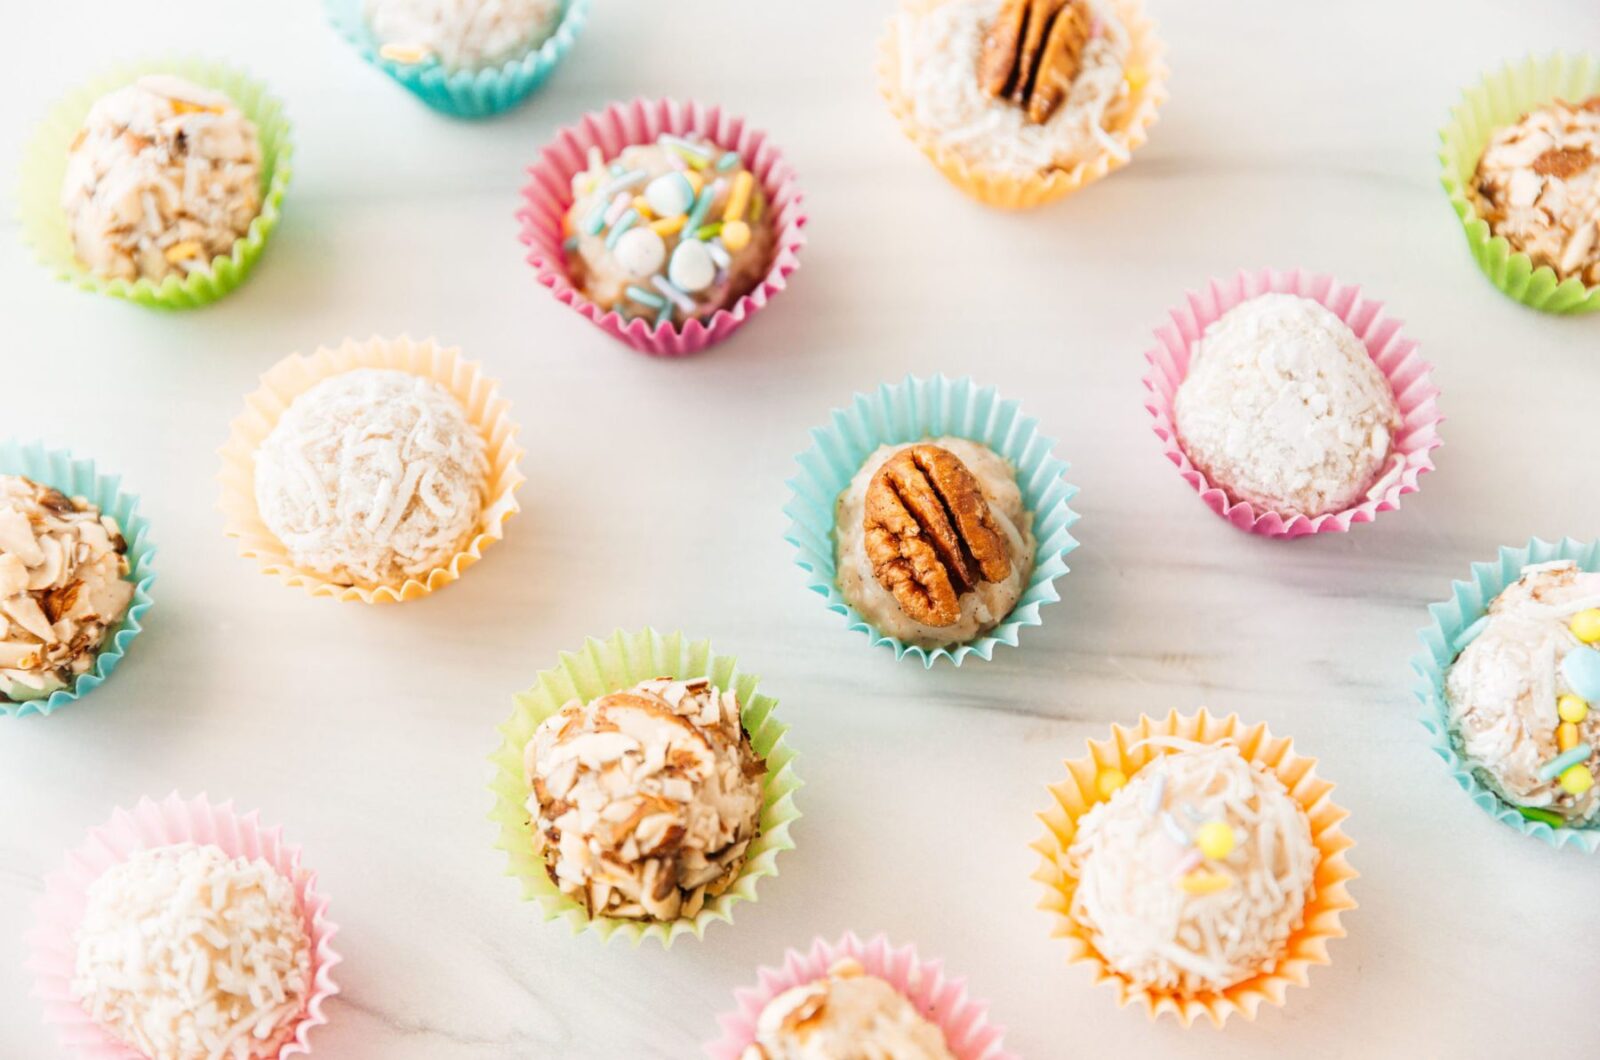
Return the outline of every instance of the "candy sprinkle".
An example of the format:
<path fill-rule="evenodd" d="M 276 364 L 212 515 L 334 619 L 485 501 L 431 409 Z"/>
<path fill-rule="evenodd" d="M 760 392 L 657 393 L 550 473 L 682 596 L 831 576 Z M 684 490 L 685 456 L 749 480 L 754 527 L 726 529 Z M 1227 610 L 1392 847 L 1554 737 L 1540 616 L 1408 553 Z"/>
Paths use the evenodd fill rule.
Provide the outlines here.
<path fill-rule="evenodd" d="M 1564 826 L 1565 820 L 1558 814 L 1544 809 L 1525 807 L 1516 807 L 1518 813 L 1527 819 L 1545 824 L 1554 828 Z"/>
<path fill-rule="evenodd" d="M 1576 766 L 1588 759 L 1592 752 L 1588 745 L 1581 744 L 1548 761 L 1539 768 L 1537 775 L 1539 780 L 1548 781 L 1557 777 L 1572 767 Z"/>
<path fill-rule="evenodd" d="M 423 63 L 431 57 L 430 49 L 420 45 L 397 43 L 390 43 L 382 46 L 379 51 L 380 57 L 389 61 L 405 65 L 411 65 Z"/>
<path fill-rule="evenodd" d="M 707 242 L 707 251 L 720 270 L 726 270 L 732 262 L 727 250 L 718 242 Z M 717 282 L 721 283 L 723 278 L 719 277 Z"/>
<path fill-rule="evenodd" d="M 742 221 L 748 207 L 754 182 L 753 175 L 747 171 L 741 171 L 733 180 L 732 188 L 723 215 L 723 220 L 727 222 Z"/>
<path fill-rule="evenodd" d="M 629 206 L 612 226 L 606 238 L 605 243 L 607 249 L 614 249 L 619 239 L 640 219 L 637 211 Z"/>
<path fill-rule="evenodd" d="M 659 309 L 667 305 L 666 299 L 656 294 L 635 285 L 628 285 L 624 292 L 629 299 L 653 309 Z"/>
<path fill-rule="evenodd" d="M 721 172 L 726 172 L 739 166 L 741 161 L 738 152 L 729 151 L 720 157 L 716 164 L 716 169 Z"/>
<path fill-rule="evenodd" d="M 665 277 L 657 275 L 651 278 L 652 285 L 663 295 L 687 315 L 693 315 L 696 309 L 695 303 L 690 297 Z"/>
<path fill-rule="evenodd" d="M 685 231 L 695 231 L 704 223 L 706 216 L 710 210 L 715 191 L 714 187 L 706 187 L 701 190 L 689 212 L 685 225 Z"/>
<path fill-rule="evenodd" d="M 1195 871 L 1182 876 L 1180 883 L 1182 890 L 1191 895 L 1201 896 L 1220 892 L 1232 886 L 1232 878 L 1225 874 L 1205 871 Z"/>
<path fill-rule="evenodd" d="M 1191 840 L 1174 818 L 1169 812 L 1162 812 L 1160 816 L 1161 825 L 1171 839 L 1180 846 L 1188 846 Z"/>
<path fill-rule="evenodd" d="M 1159 812 L 1163 805 L 1167 781 L 1166 773 L 1157 773 L 1154 783 L 1147 795 L 1144 805 L 1145 814 L 1152 816 Z"/>
<path fill-rule="evenodd" d="M 679 215 L 675 217 L 659 219 L 651 223 L 651 228 L 663 237 L 674 235 L 684 227 L 686 220 L 685 215 Z"/>

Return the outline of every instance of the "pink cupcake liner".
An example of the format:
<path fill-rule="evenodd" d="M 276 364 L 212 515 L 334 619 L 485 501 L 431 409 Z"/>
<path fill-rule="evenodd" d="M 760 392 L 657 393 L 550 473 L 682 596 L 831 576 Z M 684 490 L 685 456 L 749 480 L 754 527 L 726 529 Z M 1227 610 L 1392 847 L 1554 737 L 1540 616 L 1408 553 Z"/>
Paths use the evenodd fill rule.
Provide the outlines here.
<path fill-rule="evenodd" d="M 542 285 L 550 288 L 557 300 L 581 313 L 603 331 L 641 352 L 663 357 L 693 354 L 729 337 L 785 287 L 789 276 L 798 268 L 806 216 L 794 172 L 765 134 L 716 106 L 641 98 L 584 116 L 576 125 L 561 128 L 528 169 L 529 181 L 522 191 L 523 205 L 516 215 L 521 225 L 520 240 L 529 247 L 528 259 Z M 764 281 L 727 310 L 720 310 L 707 320 L 691 320 L 681 326 L 666 322 L 658 327 L 642 319 L 628 320 L 591 302 L 571 284 L 565 262 L 563 219 L 572 202 L 571 178 L 587 167 L 586 154 L 592 145 L 609 159 L 627 146 L 650 142 L 663 133 L 702 135 L 724 149 L 736 150 L 763 186 L 776 234 L 774 257 Z"/>
<path fill-rule="evenodd" d="M 25 939 L 29 952 L 27 967 L 35 974 L 34 996 L 42 1001 L 44 1022 L 56 1026 L 61 1047 L 71 1055 L 94 1060 L 141 1060 L 141 1055 L 102 1030 L 69 992 L 75 964 L 74 934 L 86 908 L 86 890 L 97 877 L 141 849 L 190 841 L 215 845 L 231 857 L 261 858 L 294 883 L 312 947 L 313 991 L 293 1038 L 276 1053 L 276 1060 L 312 1053 L 308 1038 L 312 1028 L 328 1022 L 322 1008 L 328 999 L 339 992 L 331 971 L 342 959 L 330 944 L 338 928 L 327 918 L 328 898 L 315 890 L 316 874 L 301 867 L 301 848 L 284 843 L 281 828 L 262 828 L 255 811 L 239 817 L 229 801 L 215 806 L 202 794 L 186 802 L 175 792 L 158 803 L 145 797 L 131 810 L 118 808 L 107 823 L 91 831 L 83 844 L 69 854 L 63 867 L 45 878 L 43 897 L 35 904 L 36 924 Z"/>
<path fill-rule="evenodd" d="M 864 943 L 851 932 L 834 944 L 817 937 L 807 953 L 789 949 L 780 968 L 761 967 L 757 987 L 736 990 L 737 1011 L 719 1016 L 722 1037 L 704 1047 L 711 1060 L 735 1060 L 754 1039 L 757 1021 L 764 1006 L 784 990 L 824 977 L 833 965 L 845 957 L 855 958 L 869 974 L 884 979 L 912 1001 L 920 1012 L 941 1028 L 949 1048 L 959 1060 L 1016 1060 L 1015 1055 L 1003 1049 L 1003 1028 L 987 1021 L 987 1004 L 969 998 L 964 979 L 947 977 L 939 960 L 922 960 L 912 945 L 894 949 L 882 934 Z"/>
<path fill-rule="evenodd" d="M 1230 279 L 1212 279 L 1202 292 L 1188 294 L 1186 304 L 1170 311 L 1171 322 L 1155 330 L 1158 345 L 1144 354 L 1150 366 L 1142 382 L 1152 396 L 1145 405 L 1154 419 L 1154 431 L 1166 444 L 1166 455 L 1210 509 L 1239 529 L 1266 536 L 1291 538 L 1314 533 L 1348 531 L 1353 524 L 1373 521 L 1377 513 L 1398 509 L 1402 495 L 1418 491 L 1420 475 L 1435 468 L 1430 451 L 1442 444 L 1437 427 L 1442 420 L 1437 407 L 1438 389 L 1431 380 L 1432 366 L 1419 356 L 1417 342 L 1400 336 L 1400 321 L 1382 318 L 1382 302 L 1360 297 L 1360 287 L 1338 284 L 1332 277 L 1293 269 L 1283 272 L 1267 269 L 1254 272 L 1242 270 Z M 1368 499 L 1353 507 L 1311 518 L 1301 514 L 1258 509 L 1244 501 L 1236 501 L 1193 466 L 1178 441 L 1173 417 L 1176 392 L 1186 377 L 1193 347 L 1210 324 L 1240 302 L 1267 293 L 1292 293 L 1315 300 L 1338 316 L 1363 342 L 1390 385 L 1402 415 L 1402 425 L 1393 445 L 1399 460 L 1391 464 Z"/>

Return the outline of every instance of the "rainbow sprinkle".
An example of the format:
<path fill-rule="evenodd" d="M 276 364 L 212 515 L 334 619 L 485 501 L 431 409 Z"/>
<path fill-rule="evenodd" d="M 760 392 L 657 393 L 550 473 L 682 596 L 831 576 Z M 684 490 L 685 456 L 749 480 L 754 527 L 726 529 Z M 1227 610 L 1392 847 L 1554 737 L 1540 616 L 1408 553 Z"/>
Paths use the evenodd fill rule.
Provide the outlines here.
<path fill-rule="evenodd" d="M 617 220 L 612 226 L 605 240 L 606 249 L 613 249 L 622 235 L 626 233 L 639 219 L 638 211 L 630 206 Z"/>
<path fill-rule="evenodd" d="M 741 159 L 737 152 L 729 151 L 720 157 L 716 164 L 716 169 L 720 172 L 726 172 L 735 168 L 741 164 Z"/>

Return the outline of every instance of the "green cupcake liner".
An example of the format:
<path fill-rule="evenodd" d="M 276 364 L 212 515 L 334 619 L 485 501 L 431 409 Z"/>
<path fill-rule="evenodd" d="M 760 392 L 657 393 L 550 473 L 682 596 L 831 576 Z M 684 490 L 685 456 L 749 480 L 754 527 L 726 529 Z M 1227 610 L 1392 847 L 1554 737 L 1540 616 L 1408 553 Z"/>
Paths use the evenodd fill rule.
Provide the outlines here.
<path fill-rule="evenodd" d="M 1492 235 L 1488 223 L 1478 215 L 1469 193 L 1479 160 L 1495 130 L 1516 122 L 1530 110 L 1558 98 L 1578 102 L 1600 93 L 1600 61 L 1593 55 L 1556 53 L 1541 59 L 1531 56 L 1484 76 L 1480 83 L 1465 92 L 1440 133 L 1441 181 L 1463 229 L 1473 257 L 1494 286 L 1518 302 L 1541 311 L 1559 314 L 1585 313 L 1600 310 L 1600 287 L 1591 287 L 1574 278 L 1561 282 L 1549 266 L 1534 267 L 1528 255 L 1514 250 L 1506 239 Z"/>
<path fill-rule="evenodd" d="M 782 739 L 787 728 L 775 718 L 776 699 L 756 692 L 757 677 L 738 671 L 733 657 L 715 655 L 706 640 L 689 641 L 679 632 L 661 634 L 648 628 L 630 634 L 619 630 L 603 641 L 591 637 L 579 652 L 561 653 L 558 666 L 540 672 L 534 686 L 516 696 L 514 714 L 499 728 L 505 742 L 490 758 L 497 772 L 491 786 L 497 802 L 489 818 L 500 827 L 497 847 L 507 852 L 510 863 L 506 873 L 521 880 L 524 899 L 538 904 L 546 920 L 564 919 L 576 933 L 591 929 L 607 940 L 619 934 L 636 944 L 651 937 L 668 946 L 681 935 L 701 937 L 710 923 L 731 920 L 732 907 L 740 901 L 755 901 L 757 881 L 777 874 L 776 855 L 795 846 L 789 830 L 800 815 L 793 798 L 801 784 L 793 765 L 795 756 Z M 707 677 L 722 690 L 733 689 L 741 705 L 743 724 L 757 753 L 765 758 L 768 768 L 759 834 L 750 847 L 744 868 L 728 890 L 707 902 L 697 916 L 666 923 L 590 916 L 582 905 L 561 891 L 548 876 L 544 861 L 536 855 L 531 819 L 524 805 L 530 793 L 523 777 L 523 750 L 540 722 L 574 699 L 587 701 L 656 677 L 679 679 Z"/>
<path fill-rule="evenodd" d="M 1061 599 L 1053 582 L 1070 571 L 1064 557 L 1079 545 L 1068 530 L 1080 518 L 1068 504 L 1079 490 L 1064 479 L 1070 465 L 1051 455 L 1056 441 L 1039 433 L 1037 421 L 1022 414 L 1018 401 L 1001 399 L 995 387 L 981 387 L 970 378 L 948 379 L 941 374 L 926 380 L 909 375 L 899 384 L 882 384 L 873 395 L 856 394 L 849 408 L 832 411 L 829 425 L 811 430 L 813 446 L 796 458 L 801 472 L 788 481 L 793 495 L 783 511 L 792 519 L 785 539 L 797 549 L 796 564 L 809 575 L 809 588 L 826 599 L 828 609 L 847 618 L 849 629 L 869 634 L 873 644 L 891 648 L 898 660 L 911 655 L 930 669 L 941 657 L 958 666 L 971 655 L 988 661 L 999 644 L 1017 646 L 1021 628 L 1041 625 L 1040 607 Z M 962 644 L 928 650 L 880 632 L 845 600 L 836 583 L 835 501 L 871 453 L 882 445 L 898 445 L 944 435 L 960 436 L 985 445 L 1013 464 L 1026 509 L 1032 513 L 1037 557 L 1027 585 L 1012 612 L 989 633 Z"/>
<path fill-rule="evenodd" d="M 491 117 L 517 106 L 542 86 L 567 55 L 587 20 L 590 0 L 567 0 L 555 30 L 540 46 L 521 57 L 491 68 L 450 70 L 435 60 L 418 63 L 402 63 L 383 57 L 365 18 L 362 0 L 325 0 L 325 12 L 331 24 L 357 51 L 362 59 L 393 79 L 433 109 L 453 117 L 469 119 Z"/>
<path fill-rule="evenodd" d="M 1497 795 L 1477 775 L 1462 754 L 1450 727 L 1444 687 L 1446 673 L 1471 637 L 1470 628 L 1484 616 L 1491 601 L 1520 578 L 1524 566 L 1559 560 L 1573 560 L 1586 571 L 1600 571 L 1600 541 L 1582 542 L 1569 538 L 1554 543 L 1533 537 L 1524 548 L 1501 547 L 1497 561 L 1473 563 L 1470 581 L 1453 581 L 1451 599 L 1428 606 L 1432 624 L 1418 632 L 1425 650 L 1411 661 L 1419 681 L 1414 693 L 1426 710 L 1421 722 L 1433 737 L 1432 748 L 1447 764 L 1455 781 L 1481 809 L 1500 822 L 1557 848 L 1572 845 L 1591 853 L 1600 848 L 1600 822 L 1577 828 L 1532 819 Z"/>
<path fill-rule="evenodd" d="M 290 127 L 280 102 L 269 94 L 262 83 L 226 65 L 194 58 L 172 57 L 122 65 L 84 85 L 59 102 L 44 119 L 24 153 L 18 192 L 18 212 L 25 241 L 32 246 L 41 262 L 60 278 L 87 290 L 162 309 L 191 309 L 214 302 L 238 287 L 254 268 L 279 220 L 284 195 L 292 172 Z M 97 99 L 145 74 L 170 73 L 226 93 L 256 125 L 262 152 L 262 206 L 245 235 L 237 240 L 228 255 L 215 257 L 208 268 L 180 277 L 172 274 L 158 284 L 149 280 L 104 279 L 91 273 L 76 259 L 60 197 L 70 145 Z"/>
<path fill-rule="evenodd" d="M 48 450 L 39 445 L 0 441 L 0 474 L 20 475 L 55 488 L 70 497 L 83 497 L 116 520 L 127 543 L 134 593 L 122 622 L 108 634 L 92 668 L 77 678 L 71 688 L 58 690 L 46 698 L 17 703 L 0 698 L 0 713 L 13 717 L 50 714 L 88 694 L 107 680 L 121 661 L 130 643 L 142 630 L 142 618 L 153 602 L 149 591 L 154 580 L 153 563 L 156 548 L 150 543 L 148 522 L 137 513 L 138 497 L 120 490 L 120 476 L 101 476 L 92 461 L 75 459 L 64 450 Z"/>

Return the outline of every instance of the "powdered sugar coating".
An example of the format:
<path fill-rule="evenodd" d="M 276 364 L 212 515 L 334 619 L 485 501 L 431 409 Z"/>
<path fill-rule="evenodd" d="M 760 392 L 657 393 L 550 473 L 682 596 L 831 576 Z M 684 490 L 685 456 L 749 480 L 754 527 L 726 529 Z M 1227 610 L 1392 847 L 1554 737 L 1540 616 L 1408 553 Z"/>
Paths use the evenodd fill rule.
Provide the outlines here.
<path fill-rule="evenodd" d="M 1171 737 L 1152 737 L 1148 743 L 1177 748 L 1177 752 L 1156 757 L 1110 797 L 1085 813 L 1066 855 L 1068 871 L 1077 877 L 1070 915 L 1088 932 L 1092 943 L 1108 965 L 1141 987 L 1195 993 L 1219 991 L 1276 968 L 1292 932 L 1301 925 L 1313 888 L 1318 855 L 1305 812 L 1274 774 L 1249 762 L 1232 746 L 1209 746 Z M 1224 859 L 1204 859 L 1192 842 L 1180 843 L 1200 822 L 1220 819 L 1232 827 L 1237 844 Z M 1224 875 L 1229 885 L 1212 893 L 1188 893 L 1181 884 L 1185 874 L 1197 870 Z"/>
<path fill-rule="evenodd" d="M 446 67 L 473 69 L 494 66 L 521 57 L 541 44 L 552 34 L 561 14 L 562 0 L 366 0 L 363 11 L 379 44 L 418 50 L 434 57 Z"/>
<path fill-rule="evenodd" d="M 261 205 L 261 151 L 255 124 L 224 94 L 174 76 L 151 74 L 96 101 L 69 152 L 61 199 L 76 255 L 94 274 L 111 279 L 163 278 L 208 268 L 214 257 L 229 254 L 234 243 L 246 234 Z"/>
<path fill-rule="evenodd" d="M 939 143 L 975 165 L 991 171 L 1026 176 L 1057 168 L 1065 169 L 1108 152 L 1123 153 L 1107 133 L 1121 122 L 1129 94 L 1124 72 L 1130 49 L 1129 37 L 1112 4 L 1104 0 L 1085 0 L 1095 22 L 1082 56 L 1082 67 L 1061 107 L 1044 124 L 1030 124 L 1022 107 L 987 96 L 978 82 L 977 69 L 982 40 L 1001 9 L 1001 0 L 903 0 L 898 27 L 902 92 L 912 103 L 912 119 Z"/>
<path fill-rule="evenodd" d="M 295 399 L 255 453 L 255 493 L 260 516 L 299 567 L 340 584 L 395 586 L 444 565 L 476 531 L 485 501 L 488 467 L 485 443 L 454 396 L 435 381 L 402 371 L 360 368 L 325 379 Z"/>
<path fill-rule="evenodd" d="M 1275 511 L 1312 517 L 1349 508 L 1372 493 L 1388 475 L 1398 471 L 1392 445 L 1402 419 L 1391 387 L 1357 335 L 1333 313 L 1313 300 L 1292 294 L 1266 293 L 1241 303 L 1210 324 L 1194 347 L 1188 371 L 1173 404 L 1178 441 L 1195 467 L 1233 498 Z"/>
<path fill-rule="evenodd" d="M 1574 824 L 1600 818 L 1600 785 L 1575 796 L 1563 789 L 1556 778 L 1539 779 L 1539 767 L 1559 754 L 1557 698 L 1572 691 L 1561 674 L 1561 660 L 1581 643 L 1567 626 L 1573 613 L 1600 606 L 1600 573 L 1585 572 L 1569 561 L 1525 569 L 1523 576 L 1488 604 L 1486 624 L 1456 658 L 1446 675 L 1445 684 L 1451 740 L 1481 780 L 1510 804 L 1555 812 Z M 1600 750 L 1600 703 L 1578 724 L 1579 742 Z M 1600 752 L 1585 761 L 1592 771 L 1600 774 Z"/>
<path fill-rule="evenodd" d="M 865 973 L 860 963 L 848 957 L 836 963 L 824 977 L 788 989 L 767 1002 L 757 1020 L 755 1041 L 740 1054 L 743 1060 L 955 1060 L 941 1030 L 914 1007 L 910 1000 L 885 980 Z"/>

